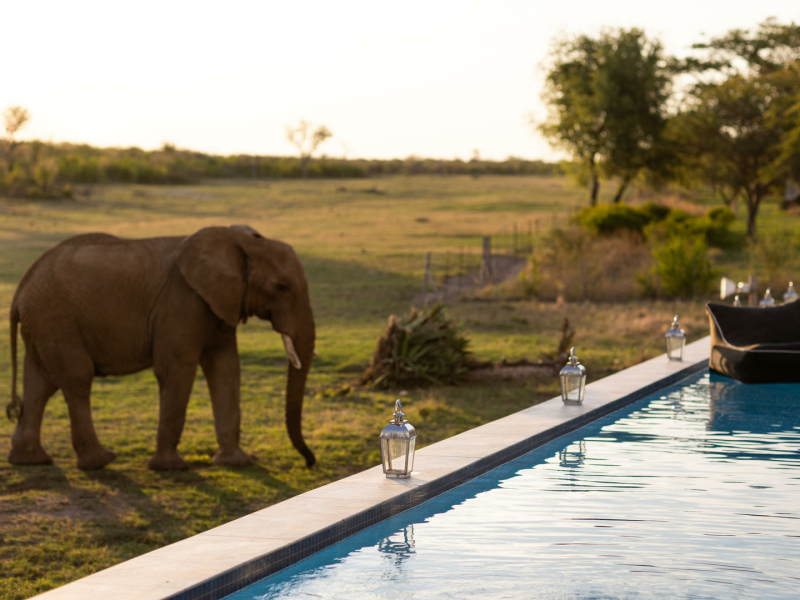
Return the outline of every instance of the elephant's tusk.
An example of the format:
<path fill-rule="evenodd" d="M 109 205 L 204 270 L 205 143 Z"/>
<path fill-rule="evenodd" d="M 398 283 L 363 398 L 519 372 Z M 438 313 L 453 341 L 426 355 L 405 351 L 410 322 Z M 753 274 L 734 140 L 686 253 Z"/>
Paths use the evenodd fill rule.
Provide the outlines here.
<path fill-rule="evenodd" d="M 289 360 L 294 367 L 298 370 L 302 368 L 302 364 L 295 350 L 291 337 L 285 334 L 282 334 L 282 338 L 287 355 Z"/>

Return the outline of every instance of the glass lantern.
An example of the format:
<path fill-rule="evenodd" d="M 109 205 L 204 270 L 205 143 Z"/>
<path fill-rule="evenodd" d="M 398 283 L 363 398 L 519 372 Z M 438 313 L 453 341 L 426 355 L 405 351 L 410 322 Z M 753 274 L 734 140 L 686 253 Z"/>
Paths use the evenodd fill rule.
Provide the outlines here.
<path fill-rule="evenodd" d="M 686 336 L 684 331 L 679 324 L 677 315 L 675 315 L 672 323 L 665 336 L 667 355 L 668 359 L 674 361 L 682 361 L 684 352 Z"/>
<path fill-rule="evenodd" d="M 738 292 L 734 297 L 733 306 L 736 307 L 741 307 L 742 305 Z"/>
<path fill-rule="evenodd" d="M 582 404 L 584 398 L 586 377 L 586 368 L 580 364 L 575 354 L 575 347 L 571 348 L 568 363 L 561 370 L 559 375 L 561 387 L 562 400 L 565 405 L 578 405 Z"/>
<path fill-rule="evenodd" d="M 410 478 L 413 468 L 416 434 L 415 428 L 404 419 L 404 415 L 401 409 L 401 402 L 398 398 L 395 407 L 395 412 L 391 421 L 381 432 L 380 437 L 381 451 L 383 470 L 387 478 Z"/>
<path fill-rule="evenodd" d="M 759 303 L 760 308 L 766 308 L 775 306 L 775 301 L 772 297 L 770 288 L 767 288 L 764 295 L 763 299 Z"/>
<path fill-rule="evenodd" d="M 789 282 L 788 287 L 783 297 L 783 304 L 788 304 L 797 300 L 798 299 L 798 295 L 794 287 L 793 282 Z"/>

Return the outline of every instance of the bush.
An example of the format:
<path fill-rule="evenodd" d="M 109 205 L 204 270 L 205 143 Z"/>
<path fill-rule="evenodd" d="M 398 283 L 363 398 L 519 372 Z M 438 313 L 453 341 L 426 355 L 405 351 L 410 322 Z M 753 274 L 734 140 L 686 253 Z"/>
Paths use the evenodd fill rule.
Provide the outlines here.
<path fill-rule="evenodd" d="M 676 237 L 685 238 L 698 238 L 703 240 L 707 246 L 727 249 L 743 247 L 746 238 L 742 232 L 738 234 L 730 230 L 730 226 L 735 222 L 736 217 L 729 209 L 722 207 L 711 209 L 706 215 L 699 217 L 690 215 L 684 211 L 672 210 L 666 218 L 659 222 L 652 223 L 643 229 L 646 239 L 663 244 Z"/>
<path fill-rule="evenodd" d="M 412 308 L 407 316 L 400 318 L 394 315 L 390 316 L 388 325 L 378 344 L 369 367 L 359 383 L 364 384 L 370 383 L 380 389 L 421 387 L 428 385 L 453 385 L 461 382 L 466 374 L 466 365 L 468 341 L 461 333 L 456 323 L 447 317 L 443 305 L 438 302 L 428 308 Z"/>
<path fill-rule="evenodd" d="M 634 231 L 642 235 L 644 227 L 650 222 L 649 216 L 639 209 L 623 204 L 608 204 L 585 208 L 577 216 L 577 222 L 594 235 L 610 235 L 622 230 Z"/>
<path fill-rule="evenodd" d="M 649 278 L 639 276 L 638 280 L 648 294 L 654 295 L 660 286 L 662 296 L 676 298 L 692 298 L 699 294 L 705 294 L 712 290 L 719 275 L 707 257 L 707 245 L 701 240 L 692 240 L 675 237 L 652 251 L 655 264 Z"/>
<path fill-rule="evenodd" d="M 535 297 L 544 300 L 555 300 L 560 297 L 568 301 L 623 301 L 639 295 L 640 291 L 635 282 L 635 274 L 651 266 L 652 258 L 649 250 L 639 234 L 623 231 L 610 236 L 594 237 L 580 227 L 575 226 L 565 229 L 556 229 L 549 233 L 537 247 L 537 252 L 529 258 L 527 269 L 515 280 L 504 287 L 500 286 L 496 291 L 515 296 Z"/>

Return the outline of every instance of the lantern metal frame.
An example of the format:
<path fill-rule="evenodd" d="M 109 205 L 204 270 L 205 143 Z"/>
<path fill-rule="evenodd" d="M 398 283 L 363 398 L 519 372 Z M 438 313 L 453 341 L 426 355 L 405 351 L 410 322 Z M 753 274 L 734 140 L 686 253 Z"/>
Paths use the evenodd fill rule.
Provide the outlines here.
<path fill-rule="evenodd" d="M 584 399 L 586 382 L 586 368 L 578 362 L 574 346 L 570 350 L 570 355 L 567 363 L 561 370 L 559 374 L 559 378 L 561 389 L 562 400 L 565 405 L 581 405 Z"/>
<path fill-rule="evenodd" d="M 775 301 L 771 294 L 771 289 L 767 287 L 763 299 L 759 303 L 759 308 L 770 308 L 775 306 Z"/>
<path fill-rule="evenodd" d="M 795 289 L 793 282 L 790 281 L 787 289 L 783 296 L 783 304 L 788 304 L 794 302 L 798 299 L 798 294 Z"/>
<path fill-rule="evenodd" d="M 675 315 L 670 327 L 666 333 L 665 340 L 667 355 L 668 359 L 672 361 L 682 361 L 684 354 L 686 338 L 684 330 L 680 327 L 677 314 Z"/>
<path fill-rule="evenodd" d="M 383 471 L 387 478 L 404 479 L 410 477 L 413 470 L 416 436 L 416 428 L 403 418 L 401 400 L 397 399 L 395 406 L 395 412 L 391 421 L 381 432 L 380 437 L 381 456 Z M 405 456 L 402 466 L 395 466 L 396 461 Z"/>

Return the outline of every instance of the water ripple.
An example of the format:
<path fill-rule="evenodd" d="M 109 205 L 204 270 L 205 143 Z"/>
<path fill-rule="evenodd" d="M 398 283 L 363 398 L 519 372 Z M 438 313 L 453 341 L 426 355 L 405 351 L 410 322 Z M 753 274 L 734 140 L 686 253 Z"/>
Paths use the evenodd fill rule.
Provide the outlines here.
<path fill-rule="evenodd" d="M 779 385 L 747 386 L 705 374 L 646 399 L 355 536 L 230 597 L 239 600 L 318 597 L 355 599 L 410 598 L 523 598 L 535 600 L 603 599 L 784 599 L 800 597 L 800 511 L 796 508 L 800 482 L 800 386 Z"/>

